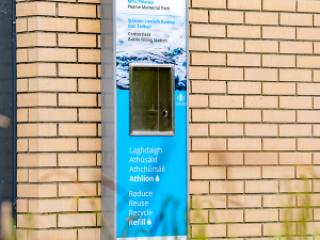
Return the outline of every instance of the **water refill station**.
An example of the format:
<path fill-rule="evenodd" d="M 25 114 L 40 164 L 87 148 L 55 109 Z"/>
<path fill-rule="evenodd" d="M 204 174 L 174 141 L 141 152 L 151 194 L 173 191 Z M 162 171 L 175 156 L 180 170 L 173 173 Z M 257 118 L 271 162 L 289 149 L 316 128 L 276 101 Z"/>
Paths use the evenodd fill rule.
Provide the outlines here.
<path fill-rule="evenodd" d="M 102 239 L 177 239 L 187 240 L 188 216 L 188 118 L 188 4 L 187 0 L 102 0 L 101 4 L 102 92 Z"/>

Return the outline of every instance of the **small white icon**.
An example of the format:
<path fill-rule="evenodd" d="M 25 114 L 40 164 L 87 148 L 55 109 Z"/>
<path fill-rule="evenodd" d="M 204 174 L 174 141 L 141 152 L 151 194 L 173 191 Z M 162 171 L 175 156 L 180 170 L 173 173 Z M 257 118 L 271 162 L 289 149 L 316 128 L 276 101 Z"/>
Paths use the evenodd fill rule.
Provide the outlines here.
<path fill-rule="evenodd" d="M 156 176 L 156 182 L 159 182 L 160 180 L 159 176 Z"/>
<path fill-rule="evenodd" d="M 147 224 L 150 225 L 152 224 L 152 221 L 149 219 L 148 218 Z"/>
<path fill-rule="evenodd" d="M 180 93 L 177 97 L 177 99 L 179 102 L 183 102 L 185 99 L 185 97 L 181 94 Z"/>

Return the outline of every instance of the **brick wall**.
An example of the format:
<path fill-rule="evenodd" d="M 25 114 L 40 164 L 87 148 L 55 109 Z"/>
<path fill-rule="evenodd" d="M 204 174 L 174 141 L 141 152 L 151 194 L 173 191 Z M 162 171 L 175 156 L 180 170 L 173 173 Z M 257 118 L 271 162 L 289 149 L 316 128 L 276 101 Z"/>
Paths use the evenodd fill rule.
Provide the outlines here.
<path fill-rule="evenodd" d="M 17 225 L 19 235 L 28 240 L 41 239 L 56 239 L 75 240 L 100 239 L 99 215 L 96 211 L 100 211 L 100 170 L 101 162 L 100 123 L 101 119 L 100 104 L 100 41 L 99 0 L 67 0 L 53 1 L 17 1 L 17 88 L 18 148 Z"/>
<path fill-rule="evenodd" d="M 237 238 L 241 239 L 267 237 L 279 234 L 284 231 L 285 210 L 291 208 L 292 216 L 290 220 L 297 221 L 303 205 L 301 198 L 293 193 L 297 192 L 310 193 L 310 205 L 314 207 L 319 206 L 320 197 L 319 193 L 320 161 L 320 96 L 320 1 L 307 0 L 193 0 L 190 3 L 190 126 L 191 148 L 190 159 L 191 177 L 190 188 L 192 208 L 191 212 L 192 238 L 199 237 L 199 232 L 204 225 L 207 230 L 207 236 L 214 238 Z M 307 234 L 320 233 L 319 210 L 315 208 L 310 210 L 310 221 Z M 298 225 L 294 222 L 290 231 L 293 235 L 297 234 Z"/>

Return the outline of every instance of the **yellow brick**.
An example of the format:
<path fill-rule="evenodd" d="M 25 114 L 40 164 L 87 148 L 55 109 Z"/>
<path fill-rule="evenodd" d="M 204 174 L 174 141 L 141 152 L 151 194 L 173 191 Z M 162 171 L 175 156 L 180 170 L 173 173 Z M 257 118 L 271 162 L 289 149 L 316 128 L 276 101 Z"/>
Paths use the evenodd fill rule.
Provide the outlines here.
<path fill-rule="evenodd" d="M 225 179 L 226 177 L 226 168 L 224 167 L 193 167 L 192 170 L 192 179 L 196 180 L 213 179 Z"/>
<path fill-rule="evenodd" d="M 95 49 L 79 49 L 78 52 L 78 56 L 79 62 L 101 62 L 101 50 Z"/>
<path fill-rule="evenodd" d="M 90 213 L 79 213 L 75 214 L 63 214 L 58 216 L 58 227 L 83 227 L 96 226 L 96 214 Z"/>
<path fill-rule="evenodd" d="M 17 97 L 17 106 L 20 107 L 40 107 L 45 106 L 52 107 L 57 105 L 57 98 L 56 94 L 42 93 L 36 93 L 32 94 L 18 94 Z"/>
<path fill-rule="evenodd" d="M 79 88 L 79 92 L 101 92 L 101 80 L 89 79 L 80 79 L 78 80 Z"/>
<path fill-rule="evenodd" d="M 79 19 L 78 22 L 78 31 L 81 32 L 98 33 L 100 33 L 100 20 L 93 20 Z"/>
<path fill-rule="evenodd" d="M 54 154 L 18 154 L 17 159 L 17 163 L 18 167 L 52 167 L 56 166 L 56 155 Z"/>
<path fill-rule="evenodd" d="M 87 153 L 89 154 L 81 153 L 78 153 L 74 154 L 59 154 L 58 157 L 59 166 L 77 166 L 75 167 L 84 166 L 95 166 L 96 164 L 96 156 L 95 154 Z"/>
<path fill-rule="evenodd" d="M 243 82 L 228 82 L 228 94 L 261 94 L 261 83 Z"/>
<path fill-rule="evenodd" d="M 208 79 L 208 68 L 206 67 L 190 67 L 189 70 L 189 78 L 192 79 Z"/>
<path fill-rule="evenodd" d="M 304 42 L 280 42 L 280 52 L 283 53 L 289 53 L 306 54 L 312 54 L 312 43 Z M 291 70 L 294 71 L 300 72 L 299 71 L 303 72 L 303 70 Z M 307 74 L 307 78 L 309 75 L 310 74 Z M 290 71 L 288 70 L 283 70 L 286 71 Z"/>
<path fill-rule="evenodd" d="M 77 149 L 77 140 L 75 139 L 65 139 L 62 138 L 58 139 L 31 139 L 29 140 L 30 144 L 30 152 L 36 152 L 41 151 L 39 152 L 46 151 L 50 152 L 63 151 L 76 151 Z"/>
<path fill-rule="evenodd" d="M 258 80 L 263 81 L 277 81 L 278 79 L 278 74 L 276 69 L 261 69 L 255 68 L 249 69 L 251 68 L 246 68 L 245 71 L 245 80 L 249 80 L 254 81 Z"/>
<path fill-rule="evenodd" d="M 192 237 L 195 238 L 202 238 L 204 234 L 207 237 L 225 237 L 226 235 L 226 225 L 218 224 L 213 224 L 211 225 L 193 225 L 192 228 Z"/>
<path fill-rule="evenodd" d="M 208 40 L 206 39 L 193 38 L 189 38 L 189 50 L 192 51 L 208 51 Z"/>
<path fill-rule="evenodd" d="M 217 67 L 213 68 L 209 68 L 209 79 L 216 80 L 243 80 L 243 69 L 239 68 L 222 68 Z"/>
<path fill-rule="evenodd" d="M 17 65 L 17 77 L 19 78 L 28 77 L 47 76 L 51 77 L 56 76 L 56 64 L 50 63 L 32 63 L 30 64 L 21 64 Z"/>
<path fill-rule="evenodd" d="M 29 49 L 29 61 L 32 62 L 76 62 L 76 50 L 74 49 L 66 49 L 46 48 L 35 48 L 33 49 Z"/>
<path fill-rule="evenodd" d="M 194 36 L 198 36 L 217 37 L 225 37 L 225 28 L 224 26 L 216 25 L 210 25 L 196 24 L 192 24 L 191 27 L 191 35 Z"/>
<path fill-rule="evenodd" d="M 291 109 L 311 109 L 312 107 L 312 98 L 310 97 L 280 97 L 280 108 Z"/>
<path fill-rule="evenodd" d="M 278 195 L 264 195 L 263 198 L 263 207 L 292 207 L 296 205 L 296 200 L 295 195 L 291 194 L 286 194 L 280 195 L 276 194 Z"/>
<path fill-rule="evenodd" d="M 297 59 L 297 66 L 303 68 L 319 68 L 320 66 L 320 62 L 319 64 L 320 58 L 320 57 L 303 56 L 298 56 Z"/>
<path fill-rule="evenodd" d="M 263 27 L 262 30 L 262 36 L 263 38 L 272 39 L 295 39 L 295 28 L 285 27 Z"/>
<path fill-rule="evenodd" d="M 79 121 L 88 122 L 101 122 L 101 110 L 99 109 L 79 109 Z"/>
<path fill-rule="evenodd" d="M 209 165 L 243 165 L 243 154 L 241 153 L 209 153 Z"/>
<path fill-rule="evenodd" d="M 208 165 L 208 153 L 196 152 L 190 152 L 189 155 L 189 161 L 190 165 Z"/>
<path fill-rule="evenodd" d="M 85 212 L 92 211 L 101 211 L 101 198 L 83 198 L 79 199 L 79 211 L 87 211 Z"/>
<path fill-rule="evenodd" d="M 210 51 L 229 52 L 243 52 L 244 47 L 243 42 L 243 40 L 238 40 L 220 39 L 210 39 Z"/>
<path fill-rule="evenodd" d="M 101 139 L 94 138 L 92 139 L 88 139 L 82 138 L 84 139 L 79 139 L 79 151 L 101 151 Z"/>
<path fill-rule="evenodd" d="M 70 121 L 76 121 L 77 119 L 77 110 L 75 109 L 44 109 L 38 108 L 40 109 L 30 109 L 29 112 L 29 121 L 32 122 L 36 122 L 41 121 L 41 122 Z"/>
<path fill-rule="evenodd" d="M 298 1 L 298 11 L 301 12 L 320 12 L 320 3 L 318 1 L 314 0 L 305 0 L 301 1 L 302 0 Z"/>
<path fill-rule="evenodd" d="M 18 169 L 17 172 L 17 182 L 28 182 L 28 170 L 26 169 Z"/>
<path fill-rule="evenodd" d="M 228 150 L 233 151 L 260 151 L 261 149 L 261 140 L 259 139 L 228 139 Z"/>
<path fill-rule="evenodd" d="M 57 182 L 57 181 L 61 182 L 76 181 L 77 179 L 77 170 L 75 169 L 45 169 L 35 170 L 33 169 L 29 171 L 29 181 L 32 182 Z"/>
<path fill-rule="evenodd" d="M 204 195 L 200 196 L 192 196 L 192 206 L 195 208 L 202 208 L 206 209 L 207 208 L 226 208 L 226 196 L 224 195 Z"/>
<path fill-rule="evenodd" d="M 200 181 L 202 182 L 191 181 L 189 185 L 189 193 L 192 194 L 196 194 L 209 193 L 209 182 L 204 182 Z"/>
<path fill-rule="evenodd" d="M 260 122 L 261 120 L 261 111 L 259 110 L 228 110 L 228 121 L 231 122 Z"/>
<path fill-rule="evenodd" d="M 253 10 L 261 10 L 261 1 L 259 0 L 228 0 L 228 9 L 236 9 Z"/>
<path fill-rule="evenodd" d="M 294 178 L 295 176 L 295 168 L 293 167 L 262 167 L 262 177 L 265 178 Z"/>
<path fill-rule="evenodd" d="M 312 181 L 310 180 L 281 180 L 280 183 L 280 192 L 312 192 Z M 298 198 L 298 205 L 302 205 L 300 204 L 299 203 L 299 196 Z M 298 176 L 299 178 L 299 175 Z"/>
<path fill-rule="evenodd" d="M 56 11 L 55 10 L 55 3 L 47 2 L 23 2 L 25 3 L 20 3 L 16 5 L 16 13 L 17 17 L 28 16 L 38 15 L 49 16 L 55 16 Z"/>
<path fill-rule="evenodd" d="M 316 136 L 320 136 L 320 126 L 318 125 L 314 125 L 313 128 L 313 135 Z M 308 132 L 308 130 L 306 134 L 310 133 Z M 311 134 L 311 131 L 310 132 Z"/>
<path fill-rule="evenodd" d="M 226 121 L 226 110 L 192 110 L 192 121 L 195 122 L 221 122 Z"/>
<path fill-rule="evenodd" d="M 262 60 L 263 66 L 268 67 L 294 67 L 295 65 L 295 58 L 294 56 L 284 55 L 264 55 L 262 58 Z"/>
<path fill-rule="evenodd" d="M 298 139 L 298 150 L 313 151 L 311 150 L 316 151 L 320 143 L 320 140 L 318 139 Z"/>
<path fill-rule="evenodd" d="M 311 70 L 307 70 L 285 69 L 281 69 L 280 72 L 280 81 L 312 81 L 312 74 Z"/>
<path fill-rule="evenodd" d="M 259 224 L 230 224 L 228 227 L 228 236 L 231 237 L 244 237 L 257 236 L 261 236 L 261 225 Z"/>
<path fill-rule="evenodd" d="M 272 180 L 256 180 L 252 181 L 246 181 L 245 184 L 245 193 L 274 193 L 278 191 L 278 181 Z"/>
<path fill-rule="evenodd" d="M 316 28 L 297 28 L 297 39 L 302 40 L 320 40 L 320 35 L 319 37 L 320 31 L 320 29 Z"/>
<path fill-rule="evenodd" d="M 278 11 L 295 11 L 296 5 L 296 0 L 280 0 L 282 1 L 274 0 L 264 0 L 263 3 L 263 10 Z"/>
<path fill-rule="evenodd" d="M 278 158 L 277 153 L 245 153 L 245 164 L 248 165 L 273 165 L 278 163 Z"/>
<path fill-rule="evenodd" d="M 210 182 L 210 193 L 243 193 L 244 182 L 242 181 L 214 181 Z"/>
<path fill-rule="evenodd" d="M 277 108 L 278 106 L 278 99 L 277 97 L 261 96 L 245 96 L 245 108 Z"/>
<path fill-rule="evenodd" d="M 96 94 L 59 94 L 59 106 L 64 107 L 66 106 L 71 107 L 96 107 L 97 105 L 97 99 Z"/>
<path fill-rule="evenodd" d="M 217 0 L 213 1 L 209 0 L 192 0 L 192 7 L 197 8 L 222 8 L 222 9 L 226 8 L 226 0 Z"/>
<path fill-rule="evenodd" d="M 208 125 L 206 124 L 189 124 L 189 135 L 192 136 L 208 136 Z"/>
<path fill-rule="evenodd" d="M 219 151 L 226 150 L 226 140 L 222 139 L 192 139 L 192 150 L 197 151 Z"/>
<path fill-rule="evenodd" d="M 207 10 L 203 10 L 189 9 L 189 22 L 208 22 L 208 12 Z"/>
<path fill-rule="evenodd" d="M 19 213 L 28 212 L 28 200 L 18 199 L 17 200 L 17 204 L 16 202 L 17 206 L 17 212 Z"/>
<path fill-rule="evenodd" d="M 251 137 L 258 136 L 277 136 L 278 134 L 278 126 L 274 124 L 246 124 L 245 127 L 245 136 L 253 136 Z"/>
<path fill-rule="evenodd" d="M 256 54 L 228 54 L 227 65 L 230 66 L 260 66 L 261 64 L 261 59 L 260 55 Z"/>
<path fill-rule="evenodd" d="M 241 124 L 214 124 L 210 125 L 210 136 L 243 136 L 243 125 Z"/>
<path fill-rule="evenodd" d="M 96 16 L 96 7 L 95 5 L 83 4 L 73 4 L 63 3 L 59 3 L 58 6 L 59 16 L 70 17 L 78 17 L 91 18 L 95 18 Z"/>
<path fill-rule="evenodd" d="M 17 93 L 22 92 L 28 92 L 29 90 L 28 91 L 29 80 L 27 79 L 17 79 Z"/>
<path fill-rule="evenodd" d="M 17 142 L 17 152 L 24 152 L 28 151 L 29 146 L 28 141 L 27 139 L 18 139 Z"/>
<path fill-rule="evenodd" d="M 315 41 L 314 46 L 314 52 L 315 54 L 319 54 L 320 52 L 320 43 L 316 43 Z M 317 73 L 320 71 L 316 71 Z"/>
<path fill-rule="evenodd" d="M 28 59 L 28 50 L 26 49 L 17 49 L 16 54 L 16 62 L 19 63 L 26 62 L 30 61 Z"/>
<path fill-rule="evenodd" d="M 59 32 L 58 37 L 59 46 L 64 47 L 96 47 L 96 35 L 90 34 L 64 34 L 60 33 Z"/>
<path fill-rule="evenodd" d="M 263 150 L 270 151 L 277 151 L 284 150 L 282 151 L 291 150 L 295 150 L 296 148 L 296 143 L 295 139 L 263 139 Z"/>
<path fill-rule="evenodd" d="M 312 15 L 310 14 L 306 14 L 288 13 L 281 13 L 280 16 L 280 24 L 282 25 L 301 26 L 312 26 Z"/>
<path fill-rule="evenodd" d="M 89 239 L 96 240 L 100 240 L 101 238 L 101 229 L 97 228 L 99 229 L 93 228 L 95 229 L 78 229 L 78 239 L 81 240 L 85 240 L 91 238 Z"/>
<path fill-rule="evenodd" d="M 228 26 L 227 29 L 227 34 L 228 38 L 260 38 L 260 27 L 252 26 Z"/>
<path fill-rule="evenodd" d="M 33 198 L 37 197 L 39 198 L 56 197 L 57 195 L 57 186 L 53 184 L 40 184 L 42 185 L 34 184 L 18 184 L 17 187 L 17 195 L 18 197 L 27 198 Z"/>
<path fill-rule="evenodd" d="M 286 136 L 284 137 L 295 136 L 311 136 L 312 132 L 311 129 L 311 125 L 280 125 L 280 136 Z"/>
<path fill-rule="evenodd" d="M 96 128 L 96 124 L 59 124 L 59 136 L 96 136 L 97 134 Z"/>
<path fill-rule="evenodd" d="M 17 33 L 22 32 L 23 32 L 27 31 L 28 27 L 27 29 L 27 18 L 23 18 L 21 19 L 17 19 L 16 22 L 16 31 Z"/>
<path fill-rule="evenodd" d="M 209 96 L 210 109 L 211 108 L 242 108 L 243 106 L 243 97 L 241 96 Z"/>
<path fill-rule="evenodd" d="M 76 240 L 77 238 L 77 231 L 76 229 L 72 230 L 68 229 L 65 229 L 61 230 L 35 230 L 29 231 L 29 239 L 39 239 L 54 240 L 58 239 L 69 240 Z"/>
<path fill-rule="evenodd" d="M 278 25 L 278 14 L 276 13 L 250 12 L 246 12 L 245 19 L 246 24 L 263 25 Z"/>
<path fill-rule="evenodd" d="M 101 168 L 83 168 L 78 170 L 78 180 L 81 181 L 101 181 Z"/>
<path fill-rule="evenodd" d="M 49 78 L 37 78 L 33 79 L 29 79 L 29 90 L 33 92 L 39 91 L 52 92 L 76 92 L 77 90 L 77 83 L 76 79 L 61 79 L 53 78 L 55 79 Z"/>
<path fill-rule="evenodd" d="M 56 227 L 56 216 L 54 215 L 34 215 L 18 214 L 17 217 L 17 227 L 20 228 L 51 228 Z"/>
<path fill-rule="evenodd" d="M 241 23 L 239 24 L 243 23 L 243 14 L 242 12 L 232 11 L 210 11 L 210 22 L 219 23 L 236 23 L 234 24 Z"/>
<path fill-rule="evenodd" d="M 278 210 L 276 209 L 252 209 L 250 210 L 245 210 L 245 222 L 271 222 L 278 221 Z"/>
<path fill-rule="evenodd" d="M 190 219 L 190 223 L 208 223 L 208 210 L 201 210 L 195 209 L 197 210 L 193 210 L 189 212 Z"/>
<path fill-rule="evenodd" d="M 56 46 L 56 34 L 52 33 L 42 33 L 38 32 L 36 33 L 18 34 L 17 37 L 17 47 L 37 47 L 35 46 L 42 47 L 42 46 L 51 47 Z"/>
<path fill-rule="evenodd" d="M 315 96 L 319 95 L 320 88 L 320 84 L 314 83 L 299 83 L 298 86 L 298 95 L 315 95 Z"/>
<path fill-rule="evenodd" d="M 304 217 L 305 221 L 309 221 L 312 220 L 312 211 L 311 209 L 307 209 L 299 208 L 301 209 L 295 208 L 293 209 L 280 209 L 280 221 L 301 221 Z"/>
<path fill-rule="evenodd" d="M 318 14 L 315 14 L 314 17 L 314 26 L 320 26 L 320 18 Z"/>
<path fill-rule="evenodd" d="M 17 109 L 17 122 L 27 122 L 28 120 L 28 113 L 29 115 L 28 109 Z"/>
<path fill-rule="evenodd" d="M 76 30 L 76 19 L 58 18 L 38 17 L 28 18 L 28 30 L 31 31 L 50 31 L 69 32 L 75 32 Z"/>
<path fill-rule="evenodd" d="M 229 195 L 228 198 L 228 207 L 231 208 L 254 208 L 261 207 L 261 196 L 255 195 Z"/>
<path fill-rule="evenodd" d="M 260 167 L 228 167 L 227 170 L 227 178 L 230 179 L 257 179 L 261 178 Z"/>
<path fill-rule="evenodd" d="M 75 199 L 56 199 L 36 200 L 29 200 L 29 212 L 36 213 L 58 212 L 72 212 L 77 211 L 77 199 L 73 198 Z"/>
<path fill-rule="evenodd" d="M 320 123 L 320 118 L 319 111 L 312 110 L 314 111 L 298 111 L 297 114 L 297 122 L 302 123 Z"/>
<path fill-rule="evenodd" d="M 192 65 L 225 65 L 226 63 L 226 56 L 225 54 L 217 53 L 192 53 Z"/>
<path fill-rule="evenodd" d="M 294 83 L 263 83 L 263 94 L 268 95 L 295 95 L 296 88 Z"/>
<path fill-rule="evenodd" d="M 17 136 L 20 137 L 28 137 L 47 136 L 57 136 L 57 128 L 56 124 L 18 124 L 17 127 Z"/>
<path fill-rule="evenodd" d="M 277 53 L 278 51 L 278 42 L 274 41 L 246 41 L 245 44 L 245 51 L 248 52 L 254 52 Z"/>
<path fill-rule="evenodd" d="M 295 235 L 296 229 L 296 224 L 294 223 L 269 223 L 263 225 L 263 235 L 266 236 L 279 236 L 287 234 L 290 236 L 293 235 Z"/>
<path fill-rule="evenodd" d="M 224 81 L 192 81 L 192 93 L 226 93 L 226 82 Z M 189 96 L 192 97 L 192 96 L 193 95 Z"/>
<path fill-rule="evenodd" d="M 59 76 L 70 77 L 96 77 L 96 65 L 90 64 L 59 64 Z"/>
<path fill-rule="evenodd" d="M 65 197 L 84 196 L 96 196 L 96 184 L 94 183 L 73 183 L 71 184 L 59 184 L 59 196 L 61 197 Z"/>
<path fill-rule="evenodd" d="M 214 211 L 210 211 L 210 220 L 208 220 L 212 223 L 221 222 L 243 222 L 243 211 L 241 210 L 212 210 Z"/>

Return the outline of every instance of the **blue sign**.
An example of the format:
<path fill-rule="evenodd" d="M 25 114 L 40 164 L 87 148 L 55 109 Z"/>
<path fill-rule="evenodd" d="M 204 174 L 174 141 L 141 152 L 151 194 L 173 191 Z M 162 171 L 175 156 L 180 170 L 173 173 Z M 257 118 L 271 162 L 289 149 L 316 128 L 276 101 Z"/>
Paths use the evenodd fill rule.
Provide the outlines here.
<path fill-rule="evenodd" d="M 188 181 L 188 136 L 187 129 L 188 117 L 187 95 L 188 91 L 187 42 L 187 0 L 116 0 L 116 10 L 116 79 L 117 89 L 116 93 L 117 145 L 116 153 L 117 157 L 116 178 L 117 187 L 116 202 L 116 239 L 139 238 L 159 238 L 172 239 L 177 236 L 181 239 L 187 239 Z M 148 64 L 157 65 L 166 64 L 174 67 L 173 106 L 174 129 L 173 134 L 163 136 L 151 133 L 138 135 L 131 134 L 130 125 L 131 121 L 130 108 L 131 101 L 130 96 L 130 79 L 129 75 L 130 64 Z M 166 109 L 163 114 L 167 114 Z"/>

